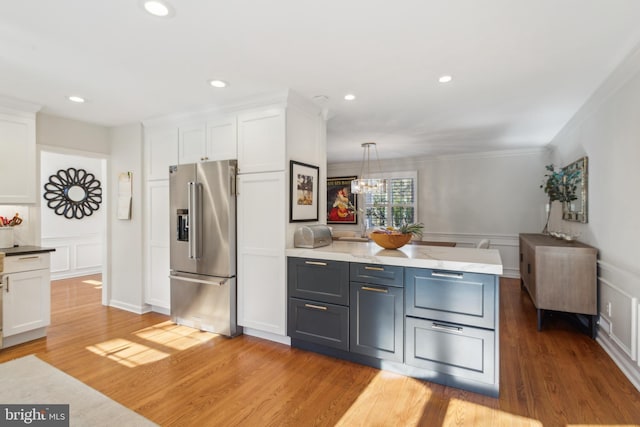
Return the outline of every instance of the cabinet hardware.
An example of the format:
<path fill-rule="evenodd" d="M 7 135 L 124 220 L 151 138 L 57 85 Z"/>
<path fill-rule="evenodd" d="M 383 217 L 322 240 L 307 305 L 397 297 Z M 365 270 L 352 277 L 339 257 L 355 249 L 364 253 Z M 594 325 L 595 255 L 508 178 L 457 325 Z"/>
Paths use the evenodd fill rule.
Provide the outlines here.
<path fill-rule="evenodd" d="M 459 273 L 450 273 L 436 272 L 432 272 L 432 274 L 431 275 L 435 277 L 441 277 L 452 278 L 461 279 L 463 278 L 463 274 Z"/>
<path fill-rule="evenodd" d="M 365 266 L 365 270 L 382 271 L 384 271 L 384 268 L 379 267 L 375 267 Z"/>
<path fill-rule="evenodd" d="M 523 253 L 520 253 L 520 262 L 523 262 Z"/>
<path fill-rule="evenodd" d="M 328 307 L 316 305 L 310 304 L 305 304 L 304 306 L 308 308 L 309 308 L 326 311 Z"/>
<path fill-rule="evenodd" d="M 527 264 L 527 273 L 530 274 L 531 272 L 531 264 Z"/>
<path fill-rule="evenodd" d="M 382 293 L 388 293 L 388 290 L 386 289 L 375 288 L 366 286 L 362 286 L 361 288 L 362 290 L 371 291 Z"/>
<path fill-rule="evenodd" d="M 10 278 L 8 275 L 6 278 L 6 292 L 9 293 L 10 289 Z"/>
<path fill-rule="evenodd" d="M 305 261 L 305 264 L 321 266 L 327 266 L 327 263 L 323 262 L 311 261 Z"/>
<path fill-rule="evenodd" d="M 39 256 L 35 255 L 37 256 L 33 256 L 23 257 L 18 258 L 18 261 L 24 261 L 36 259 L 39 259 Z"/>
<path fill-rule="evenodd" d="M 464 329 L 462 327 L 458 327 L 435 323 L 436 322 L 432 323 L 432 329 L 449 331 L 461 333 Z"/>

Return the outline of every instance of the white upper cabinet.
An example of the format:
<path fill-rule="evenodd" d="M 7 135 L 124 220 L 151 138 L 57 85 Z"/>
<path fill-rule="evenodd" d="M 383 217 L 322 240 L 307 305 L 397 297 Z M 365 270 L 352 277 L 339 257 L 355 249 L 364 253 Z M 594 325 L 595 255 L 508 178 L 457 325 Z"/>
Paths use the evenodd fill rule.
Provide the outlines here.
<path fill-rule="evenodd" d="M 284 171 L 286 163 L 286 124 L 284 108 L 270 108 L 265 110 L 243 113 L 238 116 L 238 165 L 240 174 L 277 171 Z"/>
<path fill-rule="evenodd" d="M 180 164 L 193 163 L 204 161 L 237 159 L 237 125 L 236 116 L 225 116 L 211 119 L 205 122 L 179 127 L 179 135 L 178 160 Z"/>
<path fill-rule="evenodd" d="M 34 203 L 36 199 L 36 148 L 35 125 L 35 114 L 30 117 L 0 113 L 0 204 L 15 204 Z"/>
<path fill-rule="evenodd" d="M 145 128 L 145 153 L 146 157 L 145 161 L 147 180 L 169 179 L 168 166 L 178 164 L 178 128 L 164 127 L 166 128 Z"/>
<path fill-rule="evenodd" d="M 202 123 L 179 127 L 178 160 L 179 164 L 192 163 L 206 160 L 206 125 Z"/>
<path fill-rule="evenodd" d="M 222 160 L 237 159 L 237 121 L 236 116 L 227 116 L 208 121 L 206 128 L 206 140 L 207 140 L 205 157 L 209 160 Z"/>

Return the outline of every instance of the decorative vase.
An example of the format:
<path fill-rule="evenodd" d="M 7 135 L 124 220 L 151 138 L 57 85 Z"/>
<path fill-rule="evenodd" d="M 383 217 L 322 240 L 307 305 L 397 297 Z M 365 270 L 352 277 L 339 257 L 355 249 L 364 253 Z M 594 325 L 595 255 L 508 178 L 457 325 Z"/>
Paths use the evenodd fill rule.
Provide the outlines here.
<path fill-rule="evenodd" d="M 403 246 L 409 242 L 412 238 L 412 234 L 392 234 L 371 232 L 369 237 L 378 245 L 386 249 L 397 249 Z"/>

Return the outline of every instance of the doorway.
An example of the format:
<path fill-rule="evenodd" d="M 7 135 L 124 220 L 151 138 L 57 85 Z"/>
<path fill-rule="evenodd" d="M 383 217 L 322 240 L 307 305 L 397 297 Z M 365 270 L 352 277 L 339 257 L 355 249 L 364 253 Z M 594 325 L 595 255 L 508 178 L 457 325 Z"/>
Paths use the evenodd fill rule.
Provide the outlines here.
<path fill-rule="evenodd" d="M 101 282 L 101 298 L 104 305 L 108 300 L 107 265 L 107 226 L 108 220 L 107 199 L 107 158 L 103 155 L 72 150 L 43 147 L 40 152 L 40 245 L 44 247 L 56 248 L 51 254 L 51 280 L 71 279 L 86 276 Z"/>

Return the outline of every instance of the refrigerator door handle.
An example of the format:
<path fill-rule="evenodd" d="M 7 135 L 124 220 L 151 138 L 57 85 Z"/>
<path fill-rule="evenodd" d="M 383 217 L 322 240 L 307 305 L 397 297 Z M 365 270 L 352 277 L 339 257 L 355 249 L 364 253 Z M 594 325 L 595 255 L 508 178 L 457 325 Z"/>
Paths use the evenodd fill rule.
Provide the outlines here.
<path fill-rule="evenodd" d="M 170 274 L 169 277 L 171 279 L 188 282 L 202 284 L 213 285 L 218 286 L 222 286 L 227 282 L 228 278 L 216 278 L 221 280 L 219 281 L 215 281 L 198 279 L 187 277 Z"/>
<path fill-rule="evenodd" d="M 198 251 L 199 237 L 199 218 L 198 209 L 199 205 L 198 200 L 197 183 L 193 182 L 187 182 L 188 189 L 187 189 L 189 216 L 189 228 L 190 226 L 188 241 L 188 255 L 189 259 L 198 259 L 199 257 Z"/>

